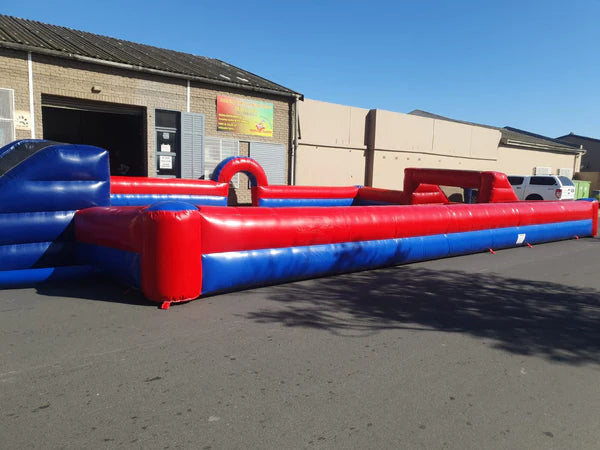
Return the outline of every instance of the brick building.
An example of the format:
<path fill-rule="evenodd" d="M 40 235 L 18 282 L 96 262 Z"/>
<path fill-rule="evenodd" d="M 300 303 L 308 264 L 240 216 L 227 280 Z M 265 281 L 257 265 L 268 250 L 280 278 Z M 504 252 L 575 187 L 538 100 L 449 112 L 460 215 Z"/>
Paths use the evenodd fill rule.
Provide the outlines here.
<path fill-rule="evenodd" d="M 112 174 L 196 178 L 207 178 L 221 158 L 236 155 L 250 155 L 264 166 L 271 183 L 284 184 L 292 180 L 296 135 L 296 108 L 302 95 L 287 88 L 219 60 L 172 51 L 38 22 L 0 15 L 0 146 L 17 139 L 42 138 L 65 142 L 96 145 L 110 150 Z M 249 201 L 247 180 L 243 174 L 235 180 L 235 199 L 242 204 Z"/>

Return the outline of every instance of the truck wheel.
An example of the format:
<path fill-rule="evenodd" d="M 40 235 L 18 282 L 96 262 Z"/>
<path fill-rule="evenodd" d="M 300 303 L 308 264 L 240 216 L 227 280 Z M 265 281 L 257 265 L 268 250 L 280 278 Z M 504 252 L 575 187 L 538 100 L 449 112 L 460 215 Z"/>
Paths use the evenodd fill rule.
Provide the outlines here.
<path fill-rule="evenodd" d="M 530 194 L 532 195 L 528 195 L 525 200 L 530 201 L 532 201 L 543 200 L 543 199 L 540 195 L 536 194 Z"/>

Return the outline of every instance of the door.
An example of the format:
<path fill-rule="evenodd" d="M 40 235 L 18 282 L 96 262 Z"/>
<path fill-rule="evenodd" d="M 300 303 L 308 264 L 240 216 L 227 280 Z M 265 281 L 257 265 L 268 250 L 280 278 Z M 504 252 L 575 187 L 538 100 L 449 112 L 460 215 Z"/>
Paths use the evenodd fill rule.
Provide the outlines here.
<path fill-rule="evenodd" d="M 156 110 L 155 125 L 156 157 L 156 173 L 158 177 L 180 177 L 180 113 L 175 111 L 160 110 Z"/>
<path fill-rule="evenodd" d="M 157 127 L 156 130 L 156 147 L 157 169 L 157 175 L 163 177 L 177 177 L 180 175 L 178 170 L 179 150 L 179 135 L 177 129 Z"/>

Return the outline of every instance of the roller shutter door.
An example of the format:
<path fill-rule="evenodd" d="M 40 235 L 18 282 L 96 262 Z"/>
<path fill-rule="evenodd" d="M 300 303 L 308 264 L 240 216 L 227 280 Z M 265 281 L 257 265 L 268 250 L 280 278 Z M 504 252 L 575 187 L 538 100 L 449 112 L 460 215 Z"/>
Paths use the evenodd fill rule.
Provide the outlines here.
<path fill-rule="evenodd" d="M 263 168 L 267 176 L 270 185 L 287 185 L 286 168 L 286 147 L 282 144 L 272 144 L 268 143 L 250 142 L 250 157 L 256 160 Z"/>
<path fill-rule="evenodd" d="M 128 105 L 87 100 L 67 97 L 63 97 L 45 94 L 42 94 L 42 106 L 47 107 L 67 109 L 104 113 L 122 114 L 140 116 L 144 115 L 145 111 L 143 107 L 132 105 Z"/>

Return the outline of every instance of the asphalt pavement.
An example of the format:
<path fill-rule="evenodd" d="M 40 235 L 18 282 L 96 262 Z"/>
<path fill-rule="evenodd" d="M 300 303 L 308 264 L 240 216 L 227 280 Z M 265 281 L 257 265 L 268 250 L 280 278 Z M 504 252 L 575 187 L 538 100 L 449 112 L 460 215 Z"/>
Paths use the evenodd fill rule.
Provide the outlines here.
<path fill-rule="evenodd" d="M 342 449 L 598 449 L 600 441 L 600 239 L 580 239 L 420 263 L 262 288 L 204 298 L 163 311 L 140 296 L 103 280 L 89 280 L 58 286 L 0 291 L 0 447 L 4 449 L 113 448 L 152 449 L 271 449 L 321 448 Z"/>

